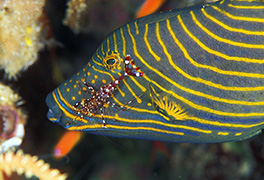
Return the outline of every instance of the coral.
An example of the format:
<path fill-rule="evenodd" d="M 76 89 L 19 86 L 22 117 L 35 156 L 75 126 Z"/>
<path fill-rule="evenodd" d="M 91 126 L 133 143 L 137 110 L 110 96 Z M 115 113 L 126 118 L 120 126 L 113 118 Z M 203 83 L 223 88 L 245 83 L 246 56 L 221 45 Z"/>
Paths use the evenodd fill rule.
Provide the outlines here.
<path fill-rule="evenodd" d="M 109 1 L 103 0 L 72 0 L 67 3 L 68 7 L 66 12 L 66 16 L 63 23 L 71 29 L 75 34 L 82 33 L 93 32 L 103 35 L 101 34 L 107 35 L 111 31 L 117 28 L 121 25 L 129 21 L 128 12 L 125 5 L 129 2 L 122 0 L 113 0 Z M 128 9 L 131 5 L 127 7 Z"/>
<path fill-rule="evenodd" d="M 41 35 L 42 23 L 38 20 L 42 14 L 43 8 L 45 1 L 43 0 L 25 0 L 21 1 L 11 0 L 0 1 L 0 68 L 4 68 L 9 78 L 16 78 L 17 73 L 28 68 L 32 64 L 37 60 L 38 51 L 43 47 L 43 43 L 40 40 Z"/>
<path fill-rule="evenodd" d="M 62 174 L 56 169 L 50 169 L 50 165 L 46 163 L 42 160 L 38 160 L 38 156 L 32 156 L 28 154 L 24 154 L 21 149 L 16 152 L 18 153 L 16 153 L 9 151 L 7 153 L 3 154 L 0 155 L 0 170 L 5 173 L 6 173 L 7 176 L 11 176 L 12 172 L 17 172 L 17 174 L 21 175 L 24 173 L 27 178 L 31 178 L 33 175 L 38 177 L 41 180 L 51 180 L 49 179 L 56 180 L 63 180 L 67 178 L 67 174 Z M 0 176 L 0 179 L 3 179 L 3 177 Z"/>
<path fill-rule="evenodd" d="M 68 25 L 74 32 L 78 34 L 80 31 L 82 27 L 82 17 L 83 17 L 85 12 L 87 12 L 87 8 L 88 8 L 86 0 L 71 0 L 73 1 L 69 1 L 68 4 L 67 14 L 65 19 L 63 23 L 66 25 Z"/>
<path fill-rule="evenodd" d="M 9 106 L 14 105 L 18 103 L 21 104 L 21 99 L 18 94 L 14 93 L 14 92 L 11 88 L 0 83 L 0 106 L 4 106 L 3 105 L 7 106 L 7 105 Z"/>
<path fill-rule="evenodd" d="M 24 125 L 26 121 L 26 116 L 23 112 L 21 108 L 17 107 L 22 103 L 21 99 L 18 94 L 14 93 L 12 89 L 11 88 L 0 83 L 0 151 L 3 152 L 8 151 L 6 150 L 11 149 L 20 145 L 24 136 Z"/>

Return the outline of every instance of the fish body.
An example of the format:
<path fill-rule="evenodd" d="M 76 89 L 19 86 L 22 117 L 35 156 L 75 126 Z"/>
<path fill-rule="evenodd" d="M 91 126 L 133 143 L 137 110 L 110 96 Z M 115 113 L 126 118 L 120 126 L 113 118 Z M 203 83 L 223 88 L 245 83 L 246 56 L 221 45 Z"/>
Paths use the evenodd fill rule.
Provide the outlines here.
<path fill-rule="evenodd" d="M 68 80 L 63 83 L 46 97 L 46 101 L 49 107 L 48 117 L 51 121 L 56 122 L 69 130 L 78 130 L 92 133 L 118 137 L 135 138 L 165 141 L 199 143 L 210 143 L 243 140 L 260 133 L 264 125 L 264 1 L 225 0 L 214 3 L 200 5 L 179 10 L 172 10 L 143 17 L 121 27 L 107 36 L 91 58 L 87 65 Z M 128 54 L 145 75 L 141 76 L 126 76 L 117 86 L 109 98 L 109 104 L 101 106 L 102 110 L 91 114 L 87 114 L 78 108 L 74 108 L 74 104 L 83 100 L 91 98 L 92 94 L 85 87 L 83 81 L 97 90 L 123 75 L 125 71 L 124 61 Z M 102 125 L 104 120 L 106 128 Z"/>

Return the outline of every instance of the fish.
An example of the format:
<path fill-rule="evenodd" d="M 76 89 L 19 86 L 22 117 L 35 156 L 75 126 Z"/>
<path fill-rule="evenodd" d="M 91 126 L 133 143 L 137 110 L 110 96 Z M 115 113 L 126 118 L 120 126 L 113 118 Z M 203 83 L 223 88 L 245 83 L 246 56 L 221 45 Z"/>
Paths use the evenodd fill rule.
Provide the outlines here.
<path fill-rule="evenodd" d="M 60 85 L 46 97 L 46 102 L 49 108 L 47 115 L 48 119 L 59 124 L 68 130 L 76 130 L 99 135 L 160 141 L 196 143 L 215 143 L 244 140 L 261 133 L 264 126 L 264 1 L 252 0 L 223 0 L 213 3 L 208 3 L 186 8 L 166 11 L 143 17 L 126 24 L 109 34 L 99 46 L 85 66 L 69 79 Z"/>
<path fill-rule="evenodd" d="M 146 0 L 142 5 L 138 11 L 136 15 L 136 17 L 137 19 L 144 16 L 151 14 L 157 11 L 165 2 L 165 0 Z"/>
<path fill-rule="evenodd" d="M 80 142 L 82 134 L 80 131 L 66 131 L 57 143 L 55 147 L 54 148 L 53 156 L 57 159 L 59 159 L 69 154 L 78 143 Z"/>

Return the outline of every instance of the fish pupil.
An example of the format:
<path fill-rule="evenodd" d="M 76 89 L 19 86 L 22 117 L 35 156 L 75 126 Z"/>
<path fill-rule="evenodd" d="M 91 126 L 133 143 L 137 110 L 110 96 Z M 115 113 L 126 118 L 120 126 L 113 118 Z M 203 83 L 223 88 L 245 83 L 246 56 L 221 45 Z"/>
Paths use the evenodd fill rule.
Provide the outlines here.
<path fill-rule="evenodd" d="M 114 65 L 116 60 L 112 58 L 110 59 L 109 59 L 105 62 L 109 65 Z"/>

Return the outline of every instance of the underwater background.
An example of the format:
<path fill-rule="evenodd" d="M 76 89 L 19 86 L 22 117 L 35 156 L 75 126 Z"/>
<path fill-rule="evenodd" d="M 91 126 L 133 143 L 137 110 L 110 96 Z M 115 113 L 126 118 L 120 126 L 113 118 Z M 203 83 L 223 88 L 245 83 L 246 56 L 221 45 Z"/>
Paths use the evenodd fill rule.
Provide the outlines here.
<path fill-rule="evenodd" d="M 122 25 L 131 21 L 135 18 L 137 11 L 144 0 L 91 0 L 86 2 L 88 7 L 86 12 L 86 16 L 78 26 L 65 25 L 65 15 L 68 7 L 66 0 L 47 0 L 44 7 L 46 16 L 43 27 L 45 33 L 42 47 L 38 54 L 37 61 L 14 78 L 6 76 L 4 69 L 0 71 L 1 82 L 11 87 L 24 100 L 20 107 L 27 116 L 25 126 L 25 133 L 22 144 L 17 148 L 23 150 L 25 154 L 36 155 L 41 159 L 50 164 L 51 168 L 56 168 L 62 173 L 67 173 L 68 179 L 73 180 L 193 180 L 203 179 L 226 180 L 264 180 L 264 135 L 262 134 L 244 141 L 214 144 L 200 144 L 157 142 L 143 140 L 114 138 L 83 133 L 80 141 L 69 154 L 62 158 L 54 158 L 54 149 L 58 141 L 66 131 L 60 125 L 50 122 L 46 116 L 48 109 L 45 102 L 46 95 L 53 90 L 62 82 L 70 77 L 85 65 L 103 39 L 109 33 Z M 202 1 L 167 0 L 158 10 L 166 10 L 193 5 Z M 14 173 L 9 178 L 4 174 L 4 179 L 27 179 Z M 28 179 L 38 179 L 34 176 Z"/>

